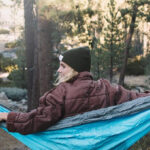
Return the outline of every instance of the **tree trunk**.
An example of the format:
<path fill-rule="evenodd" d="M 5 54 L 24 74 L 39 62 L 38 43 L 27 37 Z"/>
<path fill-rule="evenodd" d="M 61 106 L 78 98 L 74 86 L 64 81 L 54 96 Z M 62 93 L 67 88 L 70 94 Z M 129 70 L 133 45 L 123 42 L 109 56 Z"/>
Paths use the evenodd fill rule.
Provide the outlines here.
<path fill-rule="evenodd" d="M 39 69 L 39 77 L 40 91 L 40 95 L 42 95 L 48 90 L 52 87 L 53 72 L 52 71 L 52 52 L 53 48 L 50 36 L 49 28 L 50 28 L 48 20 L 40 18 L 39 19 L 39 23 L 38 27 L 39 35 L 38 41 L 39 47 L 38 55 Z"/>
<path fill-rule="evenodd" d="M 34 0 L 24 0 L 24 9 L 25 25 L 25 39 L 26 53 L 26 57 L 27 73 L 27 82 L 28 98 L 28 110 L 30 110 L 32 106 L 32 90 L 33 72 L 34 56 L 34 51 L 35 47 L 34 42 L 34 17 L 33 8 Z"/>
<path fill-rule="evenodd" d="M 51 88 L 52 88 L 53 72 L 52 66 L 53 52 L 53 44 L 52 39 L 53 41 L 51 34 L 54 32 L 52 27 L 53 27 L 49 19 L 47 19 L 46 15 L 44 16 L 43 14 L 41 15 L 43 8 L 43 4 L 45 0 L 39 0 L 38 3 L 38 24 L 37 28 L 38 38 L 37 45 L 38 43 L 38 54 L 39 78 L 39 84 L 40 90 L 39 88 L 40 96 L 42 95 Z"/>
<path fill-rule="evenodd" d="M 113 42 L 111 40 L 110 51 L 110 68 L 109 73 L 110 71 L 110 81 L 112 84 L 113 74 L 113 62 L 114 64 L 113 59 L 114 55 L 113 46 Z M 112 38 L 113 40 L 113 37 Z"/>
<path fill-rule="evenodd" d="M 124 58 L 123 65 L 120 75 L 119 79 L 119 83 L 120 85 L 124 85 L 125 71 L 126 71 L 127 63 L 129 55 L 129 51 L 131 46 L 132 37 L 134 32 L 135 27 L 135 23 L 137 15 L 137 11 L 138 11 L 136 4 L 133 8 L 133 12 L 130 26 L 129 33 L 126 40 L 125 56 Z"/>
<path fill-rule="evenodd" d="M 38 57 L 38 47 L 35 48 L 34 59 L 34 69 L 33 76 L 33 80 L 32 84 L 33 82 L 32 91 L 32 101 L 30 101 L 30 110 L 36 108 L 37 107 L 39 103 L 40 94 L 39 90 L 40 92 L 39 79 L 39 72 Z"/>
<path fill-rule="evenodd" d="M 49 25 L 49 21 L 40 17 L 40 8 L 42 8 L 42 5 L 39 5 L 39 1 L 36 1 L 36 15 L 34 15 L 33 10 L 33 8 L 34 0 L 24 0 L 25 23 L 25 35 L 26 47 L 27 67 L 27 73 L 28 103 L 28 111 L 29 111 L 37 107 L 39 102 L 39 97 L 52 87 L 53 72 L 52 67 L 52 54 L 53 45 L 51 41 L 51 31 L 49 31 L 50 27 Z"/>
<path fill-rule="evenodd" d="M 32 101 L 30 101 L 30 110 L 36 108 L 39 104 L 40 93 L 39 90 L 40 92 L 39 79 L 39 69 L 38 54 L 39 49 L 38 44 L 38 36 L 39 38 L 38 34 L 39 36 L 38 27 L 38 6 L 36 2 L 36 12 L 35 21 L 34 32 L 35 30 L 34 35 L 35 35 L 34 40 L 35 45 L 34 54 L 34 65 L 33 74 L 32 89 Z"/>
<path fill-rule="evenodd" d="M 113 56 L 111 56 L 110 59 L 110 81 L 112 84 L 113 74 Z"/>

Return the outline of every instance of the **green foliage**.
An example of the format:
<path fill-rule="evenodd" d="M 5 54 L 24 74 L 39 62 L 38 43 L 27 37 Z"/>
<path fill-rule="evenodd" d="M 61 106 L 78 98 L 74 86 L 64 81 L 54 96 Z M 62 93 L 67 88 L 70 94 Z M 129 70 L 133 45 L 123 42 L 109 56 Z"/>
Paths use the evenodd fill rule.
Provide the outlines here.
<path fill-rule="evenodd" d="M 16 41 L 12 43 L 16 43 L 14 44 L 17 45 L 18 49 L 15 51 L 17 56 L 17 59 L 5 58 L 1 53 L 0 56 L 0 71 L 3 72 L 8 72 L 10 73 L 8 77 L 8 78 L 11 82 L 9 84 L 10 86 L 14 86 L 22 88 L 26 88 L 26 71 L 25 69 L 26 65 L 25 54 L 24 41 L 23 39 L 19 39 Z M 7 87 L 7 82 L 6 85 Z"/>
<path fill-rule="evenodd" d="M 145 68 L 144 70 L 146 63 L 145 65 L 145 61 L 144 58 L 143 58 L 139 60 L 136 58 L 134 59 L 130 59 L 127 66 L 126 74 L 131 75 L 144 75 L 145 71 Z"/>
<path fill-rule="evenodd" d="M 13 87 L 11 83 L 12 82 L 7 81 L 7 82 L 2 80 L 1 78 L 0 81 L 1 79 L 0 83 L 0 87 Z"/>
<path fill-rule="evenodd" d="M 134 40 L 132 41 L 132 45 L 130 51 L 129 57 L 133 57 L 132 58 L 138 55 L 142 55 L 143 53 L 143 34 L 141 34 L 139 30 L 136 30 L 134 36 Z"/>
<path fill-rule="evenodd" d="M 147 65 L 144 66 L 145 70 L 145 73 L 148 75 L 150 75 L 150 53 L 148 54 L 147 55 L 145 59 L 145 64 Z"/>
<path fill-rule="evenodd" d="M 148 54 L 144 57 L 137 56 L 133 58 L 130 58 L 128 63 L 126 73 L 129 75 L 142 75 L 147 74 L 145 75 L 150 75 L 150 60 L 149 62 L 150 58 L 150 54 Z"/>
<path fill-rule="evenodd" d="M 115 5 L 116 5 L 115 0 L 110 0 L 110 2 L 108 4 L 109 12 L 105 19 L 107 23 L 107 27 L 105 28 L 104 29 L 104 44 L 102 45 L 103 51 L 105 54 L 105 58 L 103 58 L 107 67 L 104 68 L 108 70 L 110 78 L 111 81 L 113 76 L 114 70 L 118 70 L 116 68 L 120 67 L 117 65 L 121 63 L 123 49 L 124 47 L 124 42 L 123 44 L 124 38 L 124 31 L 123 33 L 120 26 L 121 22 L 121 15 L 120 15 L 118 10 L 116 10 Z"/>
<path fill-rule="evenodd" d="M 17 43 L 15 42 L 9 42 L 5 44 L 5 48 L 13 48 L 17 47 Z"/>
<path fill-rule="evenodd" d="M 4 29 L 0 29 L 0 34 L 9 34 L 11 32 L 8 30 Z"/>
<path fill-rule="evenodd" d="M 69 2 L 67 3 L 68 9 L 65 8 L 67 7 L 62 4 L 62 7 L 57 7 L 61 4 L 52 4 L 48 6 L 44 9 L 43 14 L 43 15 L 48 16 L 49 16 L 50 20 L 52 21 L 52 20 L 58 24 L 57 29 L 62 29 L 58 31 L 64 35 L 62 37 L 65 42 L 65 46 L 67 42 L 68 45 L 73 45 L 73 43 L 72 42 L 68 42 L 68 38 L 72 39 L 69 41 L 75 41 L 75 43 L 88 43 L 89 40 L 92 40 L 94 32 L 96 31 L 97 32 L 102 25 L 101 22 L 101 18 L 99 15 L 100 11 L 98 10 L 99 8 L 96 10 L 92 9 L 90 5 L 86 7 L 84 7 L 78 3 L 74 4 L 73 2 Z M 67 37 L 66 42 L 64 39 Z M 44 13 L 47 9 L 47 14 L 46 12 Z M 96 17 L 95 18 L 95 19 L 92 18 Z M 59 37 L 61 36 L 56 36 Z M 74 40 L 76 39 L 77 41 Z"/>
<path fill-rule="evenodd" d="M 84 10 L 79 7 L 81 6 L 77 6 L 77 7 L 67 12 L 65 12 L 60 15 L 60 20 L 61 18 L 64 23 L 65 24 L 62 24 L 62 26 L 64 29 L 65 32 L 66 30 L 67 35 L 71 37 L 78 35 L 78 36 L 81 35 L 87 31 L 86 28 L 88 26 L 85 26 L 86 22 L 85 17 L 87 15 L 91 17 L 94 13 L 90 8 L 84 9 Z"/>
<path fill-rule="evenodd" d="M 22 50 L 21 48 L 16 51 L 17 59 L 11 60 L 13 59 L 3 57 L 2 53 L 1 55 L 0 53 L 0 71 L 3 72 L 10 72 L 9 76 L 8 77 L 9 80 L 11 80 L 11 86 L 14 86 L 22 88 L 26 88 L 27 84 L 26 86 L 26 73 L 25 66 L 26 68 L 25 52 L 24 48 L 22 46 Z"/>
<path fill-rule="evenodd" d="M 57 48 L 64 35 L 66 31 L 65 24 L 64 20 L 62 19 L 65 19 L 60 17 L 64 14 L 65 14 L 65 11 L 60 10 L 62 9 L 57 8 L 57 5 L 55 4 L 50 4 L 48 5 L 43 5 L 43 7 L 41 7 L 40 11 L 40 15 L 43 20 L 43 22 L 45 21 L 46 23 L 44 31 L 45 31 L 50 34 L 49 35 L 48 39 L 52 45 L 56 45 Z M 69 32 L 69 25 L 67 29 Z"/>
<path fill-rule="evenodd" d="M 25 73 L 25 71 L 18 69 L 20 70 L 13 70 L 8 77 L 8 79 L 12 81 L 11 83 L 13 87 L 14 86 L 22 88 L 26 88 L 27 84 L 26 86 L 26 77 L 24 71 Z"/>
<path fill-rule="evenodd" d="M 100 77 L 103 78 L 108 78 L 108 70 L 107 68 L 106 61 L 103 59 L 106 58 L 106 52 L 105 54 L 101 48 L 94 47 L 91 51 L 91 71 L 95 80 L 99 79 Z"/>
<path fill-rule="evenodd" d="M 5 88 L 7 87 L 3 88 L 1 86 L 0 91 L 1 92 L 5 92 L 5 93 L 9 99 L 13 100 L 14 101 L 19 101 L 23 99 L 26 99 L 27 97 L 27 90 L 26 89 L 16 88 Z"/>
<path fill-rule="evenodd" d="M 16 53 L 17 55 L 17 59 L 15 60 L 14 61 L 17 66 L 17 68 L 15 69 L 9 74 L 8 79 L 12 81 L 12 85 L 18 87 L 22 88 L 26 88 L 27 87 L 26 82 L 26 69 L 25 71 L 26 64 L 25 55 L 25 51 L 23 47 L 19 49 L 18 49 Z"/>
<path fill-rule="evenodd" d="M 3 81 L 0 77 L 0 84 L 4 83 L 3 82 Z"/>
<path fill-rule="evenodd" d="M 149 13 L 150 15 L 149 9 L 150 1 L 148 0 L 127 0 L 126 2 L 129 6 L 128 8 L 124 8 L 120 10 L 120 11 L 122 15 L 123 18 L 125 15 L 132 15 L 135 11 L 136 8 L 137 10 L 137 17 L 146 21 L 149 22 L 149 15 L 150 17 Z"/>
<path fill-rule="evenodd" d="M 3 72 L 8 72 L 9 70 L 9 68 L 13 68 L 15 65 L 14 60 L 11 60 L 13 59 L 3 57 L 2 53 L 1 55 L 0 53 L 0 71 Z"/>

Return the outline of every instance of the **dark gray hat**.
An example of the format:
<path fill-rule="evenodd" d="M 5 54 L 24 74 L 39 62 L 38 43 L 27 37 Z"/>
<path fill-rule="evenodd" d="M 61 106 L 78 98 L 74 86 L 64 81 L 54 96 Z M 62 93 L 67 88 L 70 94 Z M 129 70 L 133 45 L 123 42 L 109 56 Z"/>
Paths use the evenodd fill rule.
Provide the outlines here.
<path fill-rule="evenodd" d="M 67 64 L 75 70 L 75 71 L 80 72 L 86 71 L 90 72 L 91 62 L 91 57 L 89 47 L 78 47 L 80 48 L 76 48 L 68 50 L 61 55 L 59 59 Z"/>

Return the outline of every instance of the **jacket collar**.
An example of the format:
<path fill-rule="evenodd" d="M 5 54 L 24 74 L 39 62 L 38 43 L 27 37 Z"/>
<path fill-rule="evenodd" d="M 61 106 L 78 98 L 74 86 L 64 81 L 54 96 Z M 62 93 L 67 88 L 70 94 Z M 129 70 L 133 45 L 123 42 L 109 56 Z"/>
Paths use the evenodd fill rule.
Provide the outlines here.
<path fill-rule="evenodd" d="M 90 72 L 86 71 L 82 72 L 81 72 L 77 75 L 73 77 L 73 78 L 66 82 L 72 83 L 76 81 L 77 80 L 93 80 L 92 74 Z"/>
<path fill-rule="evenodd" d="M 92 74 L 90 72 L 84 71 L 85 72 L 80 72 L 77 76 L 77 78 L 89 79 L 93 79 Z"/>
<path fill-rule="evenodd" d="M 69 79 L 69 82 L 73 82 L 77 80 L 93 80 L 92 74 L 90 72 L 84 71 L 85 72 L 80 72 L 77 76 L 73 77 L 70 81 Z"/>

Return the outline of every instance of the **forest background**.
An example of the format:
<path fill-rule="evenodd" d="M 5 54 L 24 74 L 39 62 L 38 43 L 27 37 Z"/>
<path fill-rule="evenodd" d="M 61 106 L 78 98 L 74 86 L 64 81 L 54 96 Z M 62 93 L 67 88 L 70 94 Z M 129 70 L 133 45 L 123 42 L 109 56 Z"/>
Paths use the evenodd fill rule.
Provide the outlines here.
<path fill-rule="evenodd" d="M 90 46 L 92 57 L 92 67 L 91 71 L 95 79 L 101 78 L 106 78 L 106 79 L 129 88 L 125 83 L 125 75 L 143 75 L 150 76 L 150 0 L 104 0 L 106 1 L 98 0 L 24 0 L 0 0 L 0 16 L 6 21 L 0 20 L 0 37 L 5 39 L 4 50 L 0 52 L 0 72 L 7 72 L 9 81 L 5 82 L 0 78 L 0 91 L 4 90 L 9 93 L 7 88 L 14 87 L 20 88 L 20 91 L 14 97 L 18 100 L 20 96 L 27 94 L 28 104 L 28 111 L 36 107 L 37 107 L 39 98 L 43 93 L 52 88 L 57 76 L 56 70 L 57 70 L 59 64 L 58 59 L 59 54 L 69 49 L 81 46 Z M 3 13 L 6 8 L 12 10 L 11 14 L 11 18 L 7 19 Z M 5 55 L 7 51 L 15 53 L 15 57 L 9 57 Z M 6 37 L 12 36 L 11 40 L 5 40 Z M 118 76 L 117 80 L 113 77 Z M 12 19 L 12 23 L 8 21 Z"/>

